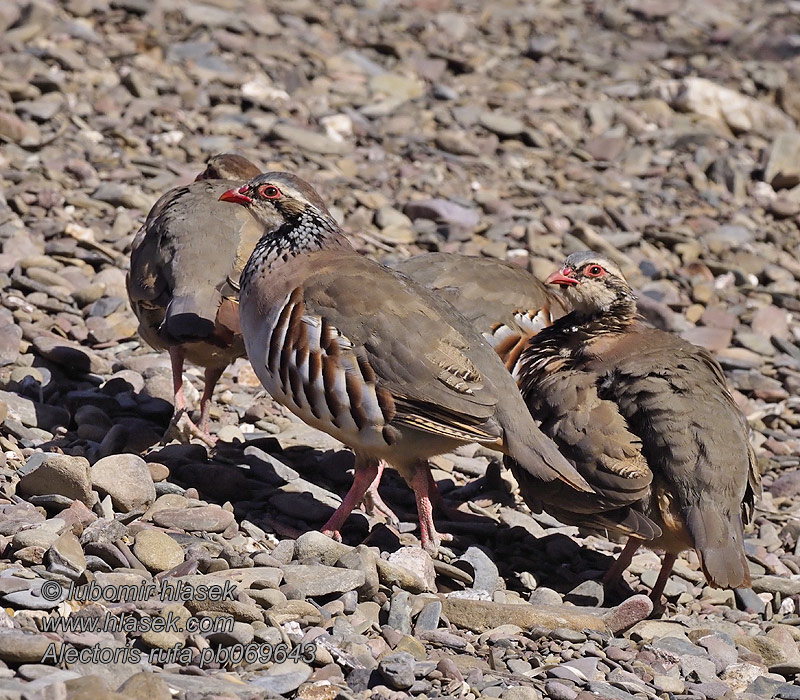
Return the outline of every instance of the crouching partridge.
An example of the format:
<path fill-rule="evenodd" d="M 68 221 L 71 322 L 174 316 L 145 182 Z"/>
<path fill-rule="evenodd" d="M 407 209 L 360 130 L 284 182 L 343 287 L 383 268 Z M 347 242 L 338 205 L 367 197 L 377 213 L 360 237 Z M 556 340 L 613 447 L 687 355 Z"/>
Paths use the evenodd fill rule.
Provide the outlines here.
<path fill-rule="evenodd" d="M 173 421 L 181 429 L 211 445 L 215 441 L 208 433 L 210 405 L 214 387 L 227 365 L 244 354 L 244 344 L 238 330 L 237 296 L 227 279 L 236 279 L 258 240 L 262 229 L 243 208 L 219 201 L 219 196 L 233 186 L 257 175 L 260 171 L 253 163 L 236 154 L 220 154 L 210 159 L 205 170 L 193 183 L 170 190 L 156 202 L 133 242 L 127 288 L 132 308 L 139 321 L 139 333 L 152 348 L 169 350 L 172 365 L 175 415 Z M 182 374 L 184 359 L 205 368 L 199 427 L 186 415 Z"/>
<path fill-rule="evenodd" d="M 223 194 L 221 200 L 243 204 L 263 228 L 263 234 L 241 276 L 240 321 L 248 356 L 259 379 L 272 397 L 308 423 L 350 446 L 356 454 L 355 480 L 345 499 L 323 529 L 334 537 L 377 475 L 381 459 L 396 468 L 415 492 L 423 547 L 435 554 L 442 538 L 433 525 L 431 498 L 432 479 L 427 458 L 475 441 L 511 455 L 539 481 L 564 480 L 578 491 L 590 488 L 534 424 L 513 381 L 494 352 L 458 313 L 414 282 L 356 253 L 318 195 L 306 182 L 288 173 L 267 173 Z"/>
<path fill-rule="evenodd" d="M 445 299 L 471 322 L 498 354 L 515 380 L 519 379 L 520 358 L 529 341 L 567 311 L 568 305 L 554 289 L 547 286 L 526 270 L 494 258 L 480 258 L 454 254 L 431 253 L 420 255 L 397 263 L 393 266 Z M 578 494 L 568 487 L 563 488 L 557 483 L 537 484 L 511 460 L 506 461 L 520 484 L 520 492 L 527 504 L 536 512 L 541 512 L 546 501 L 549 510 L 563 520 L 595 530 L 646 539 L 661 535 L 660 528 L 632 506 L 645 496 L 653 479 L 649 468 L 629 469 L 594 480 L 595 494 Z M 583 420 L 591 422 L 594 430 L 600 430 L 611 416 L 603 415 L 582 397 L 576 403 L 575 411 L 584 412 Z M 587 478 L 595 473 L 591 466 L 584 466 Z"/>
<path fill-rule="evenodd" d="M 562 299 L 528 271 L 509 263 L 493 258 L 440 253 L 427 253 L 397 262 L 392 267 L 417 282 L 448 302 L 470 321 L 500 356 L 512 376 L 516 378 L 518 359 L 528 340 L 569 310 Z"/>
<path fill-rule="evenodd" d="M 545 493 L 546 509 L 567 523 L 592 524 L 592 500 L 605 501 L 604 521 L 621 523 L 620 533 L 632 524 L 631 518 L 642 514 L 659 528 L 651 538 L 631 538 L 606 578 L 619 578 L 640 544 L 665 551 L 662 568 L 651 594 L 658 601 L 679 552 L 694 548 L 710 585 L 723 588 L 750 586 L 750 574 L 743 546 L 743 523 L 749 522 L 760 485 L 747 423 L 726 386 L 721 368 L 707 351 L 666 332 L 648 326 L 637 316 L 636 299 L 618 267 L 605 256 L 589 252 L 570 255 L 560 270 L 550 275 L 546 282 L 560 286 L 573 311 L 533 337 L 520 359 L 520 388 L 533 416 L 600 496 L 565 494 L 559 499 Z"/>

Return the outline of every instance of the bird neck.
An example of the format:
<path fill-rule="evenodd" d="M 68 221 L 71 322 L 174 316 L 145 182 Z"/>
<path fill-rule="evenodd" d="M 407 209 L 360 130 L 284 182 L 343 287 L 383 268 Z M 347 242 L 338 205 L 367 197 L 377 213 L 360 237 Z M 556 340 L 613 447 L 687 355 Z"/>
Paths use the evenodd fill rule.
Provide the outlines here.
<path fill-rule="evenodd" d="M 589 300 L 579 297 L 571 299 L 573 310 L 568 316 L 572 325 L 593 325 L 598 324 L 613 327 L 624 327 L 631 323 L 637 316 L 636 298 L 630 290 L 622 291 L 618 290 L 616 294 L 610 295 L 600 303 L 595 300 Z"/>
<path fill-rule="evenodd" d="M 335 221 L 312 212 L 305 211 L 283 221 L 277 228 L 265 231 L 259 240 L 242 273 L 241 285 L 245 286 L 253 273 L 266 267 L 269 272 L 278 268 L 300 255 L 323 249 L 349 248 L 351 245 Z"/>
<path fill-rule="evenodd" d="M 591 337 L 601 334 L 610 334 L 623 332 L 640 317 L 637 311 L 635 297 L 631 294 L 617 296 L 610 305 L 603 308 L 591 307 L 576 307 L 568 314 L 557 320 L 553 325 L 565 332 L 584 334 Z"/>

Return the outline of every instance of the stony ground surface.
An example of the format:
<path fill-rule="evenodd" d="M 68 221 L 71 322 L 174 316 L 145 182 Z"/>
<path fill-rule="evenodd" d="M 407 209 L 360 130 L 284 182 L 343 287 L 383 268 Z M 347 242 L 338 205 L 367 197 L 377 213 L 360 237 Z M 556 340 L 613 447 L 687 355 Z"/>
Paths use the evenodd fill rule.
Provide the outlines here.
<path fill-rule="evenodd" d="M 21 0 L 0 3 L 0 597 L 0 698 L 368 698 L 434 697 L 581 700 L 592 698 L 800 698 L 800 324 L 800 131 L 798 2 L 650 0 L 520 2 L 241 0 Z M 436 476 L 448 501 L 472 517 L 441 525 L 456 537 L 434 563 L 416 545 L 413 496 L 395 473 L 387 473 L 382 492 L 407 523 L 399 532 L 360 512 L 346 524 L 343 546 L 315 533 L 348 488 L 352 458 L 341 446 L 288 418 L 265 397 L 245 360 L 232 365 L 220 384 L 213 425 L 222 440 L 210 455 L 202 445 L 157 445 L 171 415 L 169 361 L 140 342 L 123 287 L 130 243 L 147 210 L 164 190 L 191 179 L 210 154 L 237 149 L 265 167 L 295 170 L 315 184 L 362 252 L 386 260 L 435 249 L 508 258 L 544 276 L 569 252 L 590 247 L 611 253 L 626 269 L 651 320 L 715 351 L 752 426 L 766 491 L 746 543 L 755 591 L 716 591 L 706 586 L 693 553 L 681 558 L 666 589 L 666 611 L 651 618 L 647 599 L 606 594 L 596 581 L 620 546 L 528 512 L 493 454 L 469 449 L 436 460 Z M 658 557 L 647 551 L 636 556 L 626 580 L 634 592 L 646 592 L 657 574 Z M 164 582 L 192 587 L 190 601 L 155 588 L 138 601 L 131 592 Z M 201 584 L 226 593 L 222 601 L 200 600 Z M 55 617 L 70 615 L 84 627 L 53 628 Z M 52 582 L 75 587 L 71 601 L 53 593 Z M 191 367 L 185 373 L 196 388 L 201 375 Z M 182 624 L 156 629 L 169 615 Z M 90 584 L 107 596 L 92 600 Z"/>

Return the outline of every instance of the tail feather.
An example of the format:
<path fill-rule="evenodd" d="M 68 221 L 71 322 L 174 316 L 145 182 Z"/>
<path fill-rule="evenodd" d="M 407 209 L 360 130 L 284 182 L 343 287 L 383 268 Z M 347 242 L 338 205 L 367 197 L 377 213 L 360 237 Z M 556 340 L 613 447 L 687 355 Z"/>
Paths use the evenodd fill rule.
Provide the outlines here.
<path fill-rule="evenodd" d="M 216 325 L 216 318 L 221 300 L 219 292 L 214 288 L 200 292 L 174 296 L 168 305 L 162 328 L 170 336 L 179 342 L 186 342 L 203 340 L 213 335 Z"/>
<path fill-rule="evenodd" d="M 687 526 L 693 537 L 704 574 L 711 585 L 718 588 L 732 588 L 749 587 L 751 584 L 749 568 L 743 546 L 743 526 L 739 512 L 725 513 L 713 504 L 705 502 L 690 509 L 686 519 Z"/>
<path fill-rule="evenodd" d="M 622 535 L 643 540 L 654 540 L 662 535 L 662 529 L 648 517 L 629 505 L 614 507 L 596 493 L 580 493 L 562 481 L 543 482 L 533 476 L 513 459 L 505 458 L 505 464 L 513 473 L 519 484 L 520 491 L 527 505 L 535 512 L 539 513 L 545 511 L 565 524 L 586 528 L 605 535 Z"/>
<path fill-rule="evenodd" d="M 541 481 L 548 482 L 559 479 L 581 492 L 595 493 L 589 484 L 559 451 L 555 443 L 537 428 L 531 421 L 531 429 L 526 431 L 519 431 L 521 435 L 515 430 L 506 431 L 504 438 L 504 445 L 501 449 L 510 457 L 514 459 L 520 467 Z"/>

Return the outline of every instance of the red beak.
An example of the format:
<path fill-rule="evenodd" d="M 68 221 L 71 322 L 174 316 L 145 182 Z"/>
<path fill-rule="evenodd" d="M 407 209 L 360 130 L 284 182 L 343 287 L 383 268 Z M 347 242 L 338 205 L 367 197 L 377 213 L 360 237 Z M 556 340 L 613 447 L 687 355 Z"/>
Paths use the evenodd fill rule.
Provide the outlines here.
<path fill-rule="evenodd" d="M 252 199 L 244 194 L 248 190 L 246 185 L 236 189 L 236 188 L 226 191 L 219 197 L 219 201 L 226 201 L 244 205 L 251 203 Z"/>
<path fill-rule="evenodd" d="M 549 275 L 545 281 L 546 284 L 555 284 L 561 286 L 574 286 L 579 284 L 578 280 L 568 275 L 574 274 L 573 269 L 566 267 Z"/>

